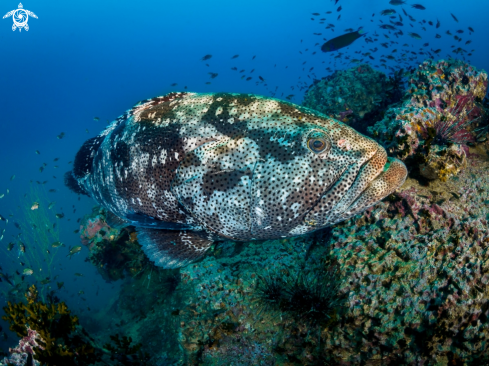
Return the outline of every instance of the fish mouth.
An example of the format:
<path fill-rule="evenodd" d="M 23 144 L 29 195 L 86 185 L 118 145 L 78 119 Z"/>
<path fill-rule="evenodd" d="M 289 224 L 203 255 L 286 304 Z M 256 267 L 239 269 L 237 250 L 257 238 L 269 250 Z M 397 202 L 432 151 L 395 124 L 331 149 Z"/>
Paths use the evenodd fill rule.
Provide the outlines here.
<path fill-rule="evenodd" d="M 343 214 L 341 220 L 343 220 L 356 214 L 370 207 L 398 189 L 405 181 L 407 177 L 407 169 L 404 163 L 398 159 L 394 158 L 388 157 L 380 173 L 370 181 L 363 191 L 361 191 L 354 201 L 348 207 Z"/>
<path fill-rule="evenodd" d="M 403 162 L 397 159 L 388 157 L 384 148 L 378 146 L 375 150 L 371 157 L 359 165 L 352 165 L 343 171 L 341 176 L 332 187 L 325 192 L 315 208 L 308 213 L 305 220 L 316 220 L 321 223 L 322 227 L 330 226 L 345 220 L 359 213 L 372 206 L 393 192 L 403 184 L 407 176 L 407 169 Z M 331 208 L 331 197 L 341 197 Z M 353 182 L 349 183 L 352 175 L 355 175 Z M 327 212 L 324 216 L 320 213 Z"/>

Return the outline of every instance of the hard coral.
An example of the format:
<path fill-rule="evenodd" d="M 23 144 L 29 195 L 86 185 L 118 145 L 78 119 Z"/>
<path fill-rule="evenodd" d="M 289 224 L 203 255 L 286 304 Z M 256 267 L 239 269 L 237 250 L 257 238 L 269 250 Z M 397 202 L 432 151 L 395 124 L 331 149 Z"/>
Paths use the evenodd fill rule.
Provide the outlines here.
<path fill-rule="evenodd" d="M 80 229 L 80 237 L 83 245 L 89 246 L 89 249 L 92 249 L 95 244 L 100 242 L 104 240 L 113 240 L 119 236 L 119 230 L 112 228 L 106 223 L 105 218 L 105 210 L 99 207 L 94 207 L 91 214 L 85 216 L 81 222 Z"/>
<path fill-rule="evenodd" d="M 462 61 L 452 59 L 448 61 L 425 61 L 411 75 L 409 79 L 409 86 L 402 105 L 393 107 L 386 111 L 384 119 L 368 129 L 369 133 L 381 143 L 390 153 L 417 169 L 421 163 L 431 167 L 418 172 L 426 178 L 432 179 L 456 175 L 460 170 L 453 161 L 453 155 L 449 149 L 452 144 L 463 145 L 476 140 L 475 128 L 481 124 L 487 123 L 480 118 L 485 112 L 481 102 L 487 92 L 488 78 L 486 72 L 478 70 Z M 432 147 L 436 151 L 437 159 L 430 155 Z M 457 160 L 463 161 L 466 153 L 462 152 L 464 156 Z M 456 150 L 460 151 L 461 147 L 457 145 Z"/>
<path fill-rule="evenodd" d="M 323 113 L 347 123 L 353 125 L 362 132 L 362 128 L 366 128 L 366 119 L 372 114 L 376 115 L 389 104 L 399 101 L 399 90 L 402 90 L 402 84 L 398 81 L 402 71 L 389 80 L 384 73 L 372 69 L 370 65 L 366 64 L 362 64 L 358 66 L 347 70 L 337 71 L 331 75 L 313 84 L 308 90 L 305 95 L 303 103 L 304 106 L 315 109 Z"/>
<path fill-rule="evenodd" d="M 118 230 L 110 227 L 106 222 L 106 211 L 98 207 L 94 207 L 91 214 L 85 216 L 81 224 L 80 228 L 82 243 L 89 246 L 90 251 L 89 256 L 89 260 L 97 269 L 102 276 L 107 281 L 115 281 L 123 278 L 127 272 L 132 276 L 139 275 L 149 262 L 137 240 L 137 234 L 132 226 Z"/>
<path fill-rule="evenodd" d="M 489 233 L 486 222 L 489 212 L 487 206 L 489 179 L 476 173 L 481 169 L 488 169 L 486 165 L 467 168 L 460 176 L 456 186 L 452 182 L 441 192 L 431 192 L 423 188 L 412 188 L 399 194 L 402 199 L 379 204 L 369 215 L 365 214 L 338 226 L 332 230 L 332 256 L 338 260 L 341 271 L 347 279 L 340 291 L 348 296 L 349 309 L 342 317 L 340 328 L 324 334 L 326 339 L 326 349 L 333 354 L 339 365 L 360 364 L 377 361 L 386 364 L 397 362 L 403 364 L 448 364 L 458 362 L 469 364 L 487 352 L 489 332 Z"/>

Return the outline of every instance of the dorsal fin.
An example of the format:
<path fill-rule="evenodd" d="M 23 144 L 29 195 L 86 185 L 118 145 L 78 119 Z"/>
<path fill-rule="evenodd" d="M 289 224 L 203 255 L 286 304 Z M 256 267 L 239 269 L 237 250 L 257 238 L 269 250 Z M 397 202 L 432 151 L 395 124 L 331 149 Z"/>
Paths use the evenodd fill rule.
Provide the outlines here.
<path fill-rule="evenodd" d="M 210 235 L 202 231 L 198 232 L 186 230 L 178 231 L 142 228 L 137 227 L 138 238 L 138 242 L 142 245 L 142 249 L 151 261 L 154 261 L 155 265 L 165 268 L 176 268 L 184 266 L 202 257 L 205 253 L 212 243 Z"/>

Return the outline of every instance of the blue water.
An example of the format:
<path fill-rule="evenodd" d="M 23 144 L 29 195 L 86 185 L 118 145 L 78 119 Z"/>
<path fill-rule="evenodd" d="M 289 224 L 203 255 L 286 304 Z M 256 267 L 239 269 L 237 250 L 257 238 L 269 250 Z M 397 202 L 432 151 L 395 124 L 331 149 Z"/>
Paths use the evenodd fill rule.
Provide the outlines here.
<path fill-rule="evenodd" d="M 139 100 L 184 89 L 196 92 L 246 92 L 281 98 L 294 93 L 291 101 L 300 104 L 307 86 L 335 70 L 352 67 L 351 59 L 362 58 L 355 52 L 377 47 L 376 60 L 362 59 L 387 74 L 400 65 L 388 60 L 386 70 L 377 59 L 406 43 L 413 52 L 442 48 L 437 58 L 458 57 L 450 46 L 460 47 L 472 53 L 466 60 L 479 69 L 489 70 L 489 48 L 486 43 L 489 32 L 489 2 L 485 0 L 413 0 L 425 6 L 427 10 L 417 10 L 406 4 L 403 8 L 417 20 L 411 23 L 398 6 L 389 5 L 387 0 L 340 0 L 335 6 L 334 1 L 272 1 L 268 0 L 230 1 L 32 1 L 23 3 L 24 8 L 35 13 L 39 19 L 29 18 L 29 31 L 12 31 L 12 17 L 0 20 L 0 196 L 0 214 L 6 217 L 12 213 L 9 224 L 0 221 L 0 229 L 6 228 L 1 245 L 0 265 L 7 274 L 22 269 L 16 248 L 10 257 L 5 256 L 7 243 L 19 232 L 12 224 L 32 180 L 47 181 L 44 188 L 58 190 L 47 195 L 66 216 L 58 221 L 61 240 L 69 246 L 80 245 L 76 220 L 91 211 L 94 202 L 86 197 L 79 199 L 63 185 L 63 174 L 72 168 L 69 164 L 84 141 L 98 134 L 106 125 Z M 61 248 L 53 265 L 59 281 L 65 281 L 65 288 L 56 294 L 76 311 L 86 309 L 88 302 L 93 312 L 116 296 L 119 284 L 107 284 L 89 263 L 84 262 L 87 252 L 85 246 L 81 253 L 69 260 L 67 248 Z M 357 29 L 361 26 L 376 42 L 366 43 L 364 37 L 342 51 L 344 56 L 334 59 L 337 53 L 322 53 L 320 47 L 326 40 L 341 34 L 348 28 Z M 380 17 L 380 10 L 395 8 L 404 17 L 403 36 L 397 38 L 379 28 L 379 18 L 387 23 L 388 17 Z M 18 2 L 3 0 L 0 5 L 1 16 L 18 7 Z M 427 54 L 415 56 L 399 66 L 414 67 L 427 58 Z M 385 50 L 380 43 L 392 40 L 399 43 Z M 441 21 L 439 30 L 421 21 Z M 447 29 L 464 40 L 459 43 L 446 34 Z M 414 32 L 422 36 L 421 40 L 410 38 L 407 32 Z M 0 345 L 4 348 L 16 342 L 10 339 Z M 324 28 L 329 23 L 335 24 L 335 32 Z M 0 291 L 9 290 L 5 281 L 0 284 Z M 200 61 L 205 54 L 212 54 L 211 60 Z M 209 72 L 219 73 L 218 77 L 211 79 Z M 38 171 L 43 163 L 48 163 L 43 172 Z M 241 79 L 241 75 L 252 76 L 252 80 Z M 62 132 L 66 134 L 62 140 L 55 137 Z M 319 18 L 327 18 L 324 25 L 319 24 Z M 0 320 L 1 328 L 8 329 L 7 324 Z M 240 74 L 231 67 L 247 70 Z M 85 301 L 77 294 L 84 290 Z M 6 303 L 5 298 L 0 298 L 0 307 Z M 476 31 L 469 36 L 468 26 Z M 74 273 L 82 273 L 85 277 L 75 277 Z M 454 14 L 460 22 L 455 22 L 450 13 Z M 266 82 L 256 82 L 261 75 Z M 439 40 L 434 37 L 436 33 L 443 35 Z M 459 29 L 465 30 L 463 34 L 454 33 Z"/>

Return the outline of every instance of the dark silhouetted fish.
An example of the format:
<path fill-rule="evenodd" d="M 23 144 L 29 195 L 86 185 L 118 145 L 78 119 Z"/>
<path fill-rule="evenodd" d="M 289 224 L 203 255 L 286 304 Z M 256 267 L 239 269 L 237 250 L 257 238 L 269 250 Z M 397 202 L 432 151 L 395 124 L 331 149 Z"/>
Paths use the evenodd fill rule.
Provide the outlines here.
<path fill-rule="evenodd" d="M 347 33 L 340 36 L 334 38 L 328 41 L 322 45 L 321 50 L 324 52 L 329 52 L 336 51 L 340 49 L 348 46 L 358 39 L 367 34 L 361 29 L 354 32 Z"/>

